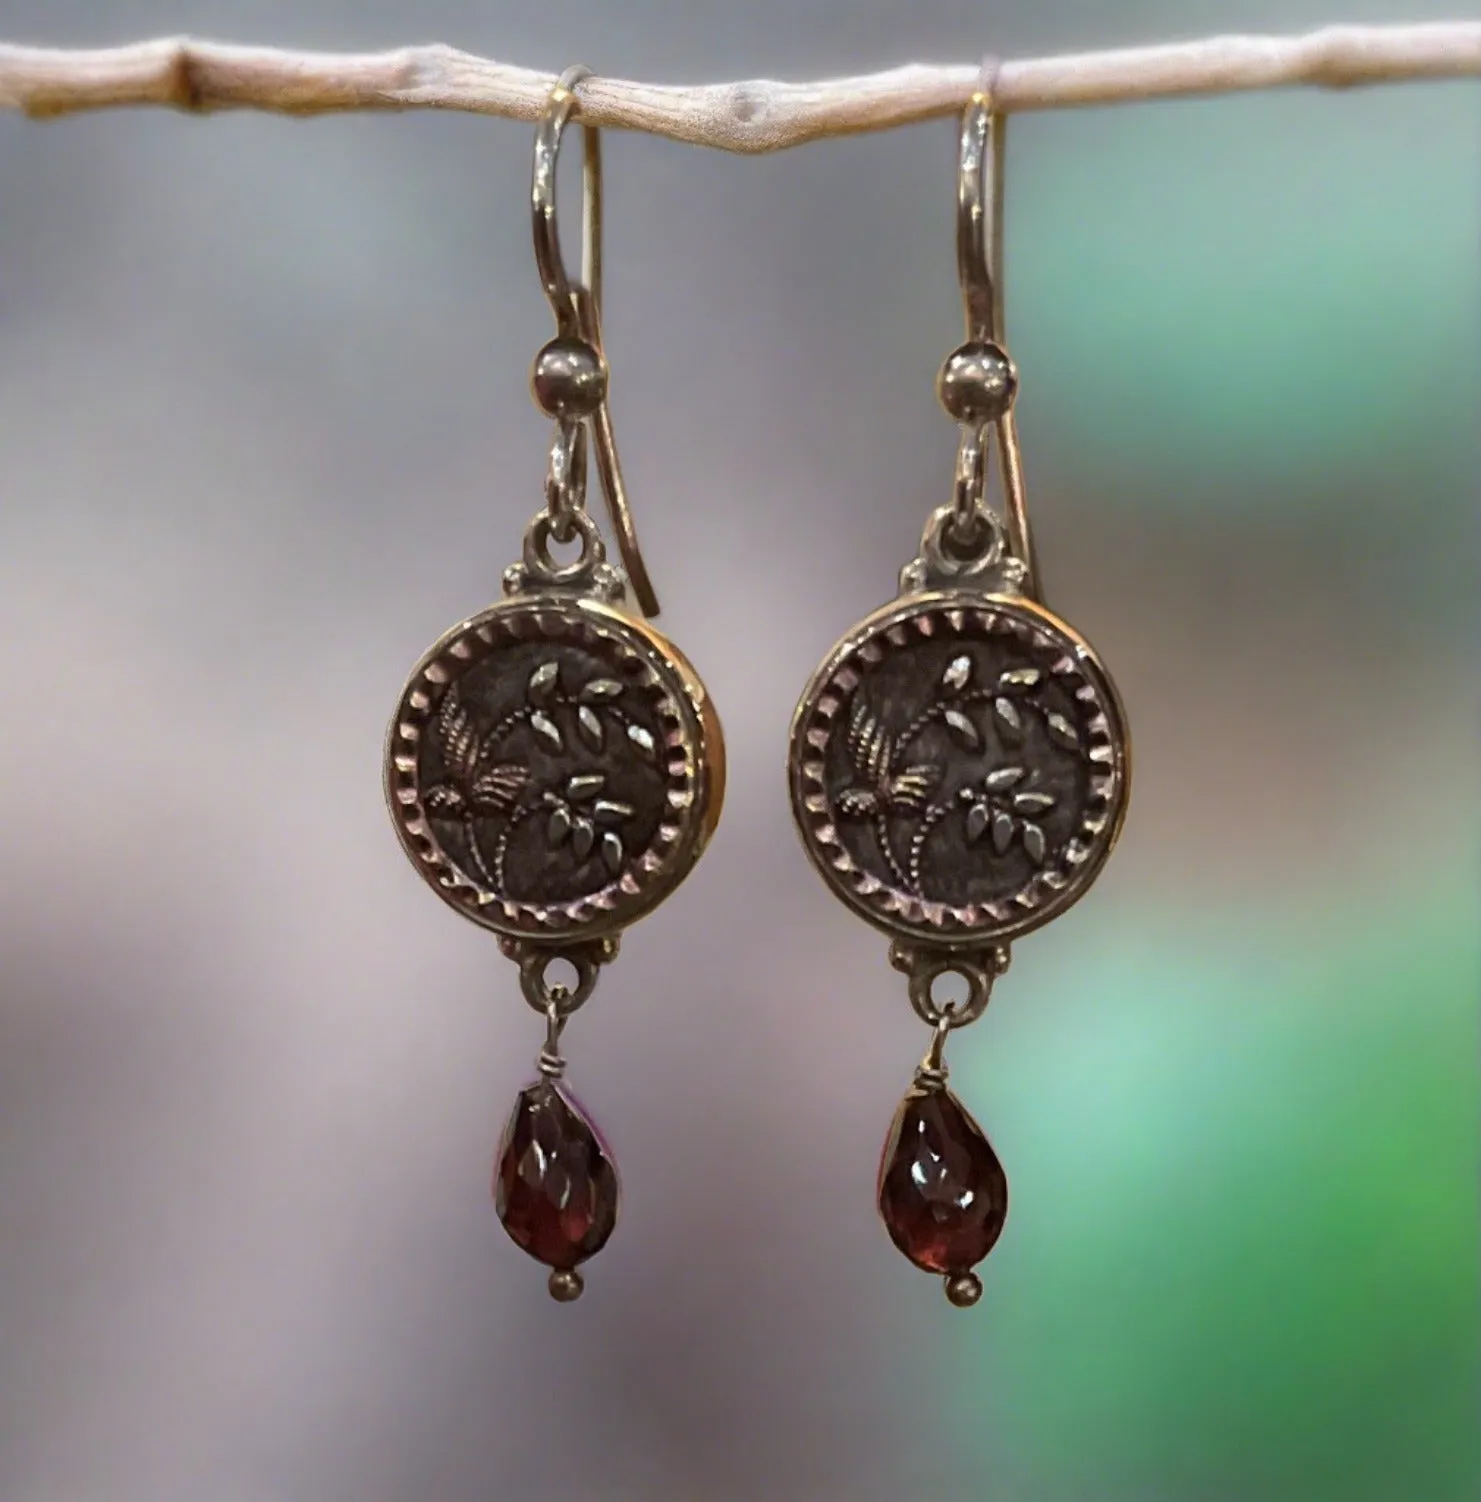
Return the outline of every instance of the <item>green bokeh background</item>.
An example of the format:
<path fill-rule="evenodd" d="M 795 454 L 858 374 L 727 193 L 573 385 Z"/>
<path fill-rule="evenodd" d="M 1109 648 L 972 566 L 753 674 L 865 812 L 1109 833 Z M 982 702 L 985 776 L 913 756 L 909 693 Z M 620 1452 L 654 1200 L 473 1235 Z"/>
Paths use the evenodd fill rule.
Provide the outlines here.
<path fill-rule="evenodd" d="M 951 1387 L 957 1439 L 992 1470 L 979 1495 L 1066 1498 L 1462 1499 L 1480 1495 L 1477 1182 L 1477 809 L 1470 747 L 1451 747 L 1452 786 L 1428 789 L 1446 817 L 1422 820 L 1401 859 L 1378 832 L 1317 890 L 1274 869 L 1268 891 L 1211 909 L 1193 890 L 1159 892 L 1155 910 L 1104 914 L 1072 973 L 1050 983 L 1085 1004 L 1084 962 L 1094 971 L 1095 1020 L 1066 1053 L 1050 1043 L 1024 1074 L 978 1062 L 968 1076 L 976 1096 L 1037 1125 L 1016 1167 L 1044 1198 L 1037 1218 L 1015 1216 L 1009 1287 L 994 1294 L 991 1336 L 949 1325 L 959 1374 L 993 1372 L 989 1423 L 968 1382 Z M 1431 89 L 1364 98 L 1276 97 L 1061 118 L 1036 131 L 1013 125 L 1011 276 L 1015 348 L 1057 411 L 1055 484 L 1091 490 L 1161 522 L 1258 536 L 1301 557 L 1319 594 L 1332 548 L 1350 559 L 1333 610 L 1369 610 L 1384 597 L 1401 613 L 1402 659 L 1443 663 L 1467 734 L 1474 691 L 1481 164 L 1475 91 Z M 1370 797 L 1405 797 L 1400 767 Z M 1302 775 L 1273 758 L 1257 775 Z M 1380 669 L 1370 713 L 1385 713 Z"/>

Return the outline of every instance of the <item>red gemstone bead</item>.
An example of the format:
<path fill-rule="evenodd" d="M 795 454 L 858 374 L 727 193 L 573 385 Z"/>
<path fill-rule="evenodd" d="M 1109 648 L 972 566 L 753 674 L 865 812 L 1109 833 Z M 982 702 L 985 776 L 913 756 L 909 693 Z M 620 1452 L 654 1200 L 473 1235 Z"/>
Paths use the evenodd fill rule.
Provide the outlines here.
<path fill-rule="evenodd" d="M 513 1241 L 538 1261 L 554 1269 L 569 1270 L 602 1249 L 615 1227 L 620 1189 L 615 1165 L 599 1133 L 572 1096 L 555 1082 L 542 1079 L 522 1089 L 504 1132 L 495 1172 L 494 1194 L 497 1213 Z"/>
<path fill-rule="evenodd" d="M 986 1256 L 1000 1235 L 1007 1214 L 1007 1183 L 1004 1170 L 981 1128 L 949 1089 L 917 1085 L 906 1094 L 894 1118 L 881 1159 L 878 1186 L 879 1209 L 893 1242 L 914 1264 L 928 1271 L 947 1274 L 964 1272 Z"/>

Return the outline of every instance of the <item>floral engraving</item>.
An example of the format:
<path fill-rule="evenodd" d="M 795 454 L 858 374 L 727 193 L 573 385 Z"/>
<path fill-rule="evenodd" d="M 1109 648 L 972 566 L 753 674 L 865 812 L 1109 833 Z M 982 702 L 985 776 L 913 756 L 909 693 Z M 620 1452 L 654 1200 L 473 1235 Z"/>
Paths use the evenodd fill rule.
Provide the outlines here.
<path fill-rule="evenodd" d="M 492 659 L 484 673 L 471 672 L 446 690 L 424 753 L 422 802 L 428 817 L 467 871 L 495 895 L 531 900 L 565 899 L 596 890 L 617 878 L 656 826 L 663 781 L 653 726 L 639 706 L 629 705 L 626 686 L 585 654 L 549 647 L 548 653 L 514 677 L 508 665 Z"/>
<path fill-rule="evenodd" d="M 1072 835 L 1076 811 L 1087 790 L 1086 768 L 1074 700 L 1040 664 L 1025 660 L 1023 650 L 960 642 L 955 649 L 921 642 L 900 672 L 862 677 L 842 711 L 844 756 L 829 761 L 843 773 L 830 779 L 831 801 L 844 845 L 866 869 L 878 865 L 880 877 L 921 900 L 986 900 L 1008 894 L 1061 853 Z M 905 721 L 896 732 L 889 728 L 890 719 Z"/>
<path fill-rule="evenodd" d="M 1068 625 L 1033 599 L 935 585 L 920 592 L 907 591 L 847 632 L 812 675 L 794 715 L 788 765 L 792 808 L 807 855 L 836 896 L 890 935 L 917 943 L 965 948 L 1008 942 L 1046 923 L 1073 905 L 1098 876 L 1118 836 L 1127 801 L 1131 754 L 1119 697 L 1095 650 Z"/>

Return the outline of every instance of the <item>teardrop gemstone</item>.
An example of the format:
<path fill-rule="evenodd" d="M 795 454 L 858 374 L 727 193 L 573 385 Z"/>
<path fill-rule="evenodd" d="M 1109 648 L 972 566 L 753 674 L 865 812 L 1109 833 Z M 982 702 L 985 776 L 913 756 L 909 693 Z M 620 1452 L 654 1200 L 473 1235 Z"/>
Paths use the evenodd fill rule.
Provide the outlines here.
<path fill-rule="evenodd" d="M 1002 1231 L 1007 1211 L 1007 1177 L 985 1134 L 953 1093 L 943 1087 L 916 1085 L 903 1098 L 892 1123 L 881 1160 L 878 1184 L 879 1210 L 893 1242 L 910 1261 L 926 1271 L 945 1274 L 962 1273 L 987 1256 Z"/>
<path fill-rule="evenodd" d="M 571 1270 L 600 1250 L 611 1236 L 618 1215 L 619 1185 L 615 1164 L 599 1133 L 573 1096 L 553 1081 L 541 1079 L 522 1089 L 503 1133 L 493 1185 L 497 1214 L 514 1242 L 538 1261 L 556 1270 Z"/>

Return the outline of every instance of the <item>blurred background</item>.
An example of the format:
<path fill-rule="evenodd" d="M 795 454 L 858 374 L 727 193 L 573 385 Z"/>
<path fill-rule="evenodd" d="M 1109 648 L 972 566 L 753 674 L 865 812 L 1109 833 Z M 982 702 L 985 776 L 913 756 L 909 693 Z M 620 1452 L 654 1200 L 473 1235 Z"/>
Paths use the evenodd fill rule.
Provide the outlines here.
<path fill-rule="evenodd" d="M 622 1225 L 570 1309 L 497 1224 L 486 1187 L 500 1126 L 541 1039 L 492 940 L 434 901 L 399 853 L 381 802 L 381 735 L 406 671 L 441 630 L 492 599 L 540 497 L 548 430 L 525 394 L 527 363 L 552 328 L 529 250 L 529 127 L 473 117 L 191 118 L 150 110 L 0 126 L 0 1344 L 0 1497 L 6 1502 L 457 1502 L 538 1494 L 571 1502 L 867 1502 L 923 1494 L 948 1502 L 1448 1502 L 1478 1495 L 1476 502 L 1481 363 L 1481 90 L 1435 84 L 1343 93 L 1287 93 L 1016 117 L 1009 134 L 1007 303 L 1030 497 L 1051 602 L 1094 640 L 1120 680 L 1136 738 L 1137 774 L 1125 839 L 1090 899 L 1021 947 L 985 1021 L 953 1044 L 954 1079 L 1008 1165 L 1014 1208 L 976 1311 L 959 1314 L 893 1251 L 873 1211 L 875 1155 L 925 1039 L 878 937 L 831 900 L 792 834 L 781 767 L 794 697 L 835 637 L 884 598 L 951 480 L 955 439 L 931 383 L 960 329 L 952 240 L 954 122 L 747 159 L 610 134 L 607 333 L 622 454 L 668 630 L 705 674 L 727 725 L 733 775 L 725 822 L 689 883 L 637 930 L 568 1036 L 572 1082 L 615 1144 L 626 1187 Z M 1406 0 L 1246 0 L 1242 3 L 772 0 L 507 5 L 466 0 L 2 0 L 0 38 L 87 46 L 171 33 L 349 50 L 436 39 L 511 61 L 679 82 L 836 72 L 1469 10 Z"/>

